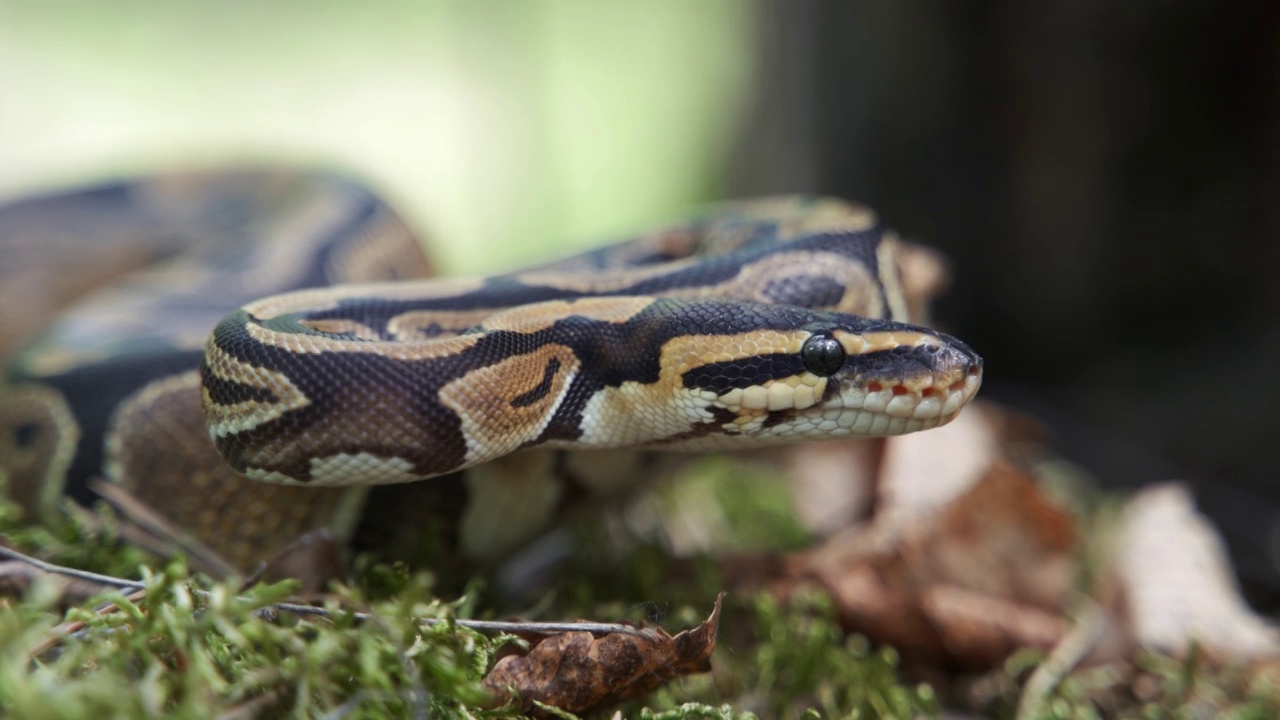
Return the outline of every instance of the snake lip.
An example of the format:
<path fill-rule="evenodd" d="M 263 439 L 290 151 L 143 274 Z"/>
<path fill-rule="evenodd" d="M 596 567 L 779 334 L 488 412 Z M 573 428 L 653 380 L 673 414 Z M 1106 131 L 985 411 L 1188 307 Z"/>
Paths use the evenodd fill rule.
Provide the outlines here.
<path fill-rule="evenodd" d="M 847 409 L 871 414 L 871 434 L 899 434 L 944 424 L 953 419 L 976 394 L 981 384 L 983 369 L 983 359 L 963 342 L 939 334 L 940 344 L 901 346 L 860 359 L 860 366 L 839 391 L 840 402 Z"/>

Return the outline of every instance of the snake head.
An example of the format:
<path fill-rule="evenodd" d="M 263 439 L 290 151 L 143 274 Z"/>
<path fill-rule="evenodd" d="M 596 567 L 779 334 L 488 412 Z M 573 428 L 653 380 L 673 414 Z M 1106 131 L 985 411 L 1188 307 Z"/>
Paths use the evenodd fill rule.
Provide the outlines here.
<path fill-rule="evenodd" d="M 816 421 L 817 431 L 841 435 L 893 435 L 927 429 L 950 422 L 974 396 L 981 384 L 983 359 L 963 342 L 944 334 L 894 323 L 885 328 L 868 327 L 857 331 L 826 324 L 811 328 L 813 334 L 803 342 L 800 354 L 807 373 L 796 377 L 804 384 L 826 385 L 813 406 L 821 409 L 820 415 L 807 419 L 809 425 Z M 797 410 L 805 410 L 803 393 L 792 406 Z"/>
<path fill-rule="evenodd" d="M 300 313 L 239 312 L 220 323 L 207 347 L 203 370 L 204 412 L 217 448 L 238 472 L 259 480 L 317 485 L 402 482 L 445 474 L 538 446 L 577 449 L 650 448 L 689 450 L 743 447 L 829 438 L 901 434 L 935 427 L 949 421 L 978 391 L 982 360 L 959 340 L 919 327 L 852 315 L 756 302 L 622 296 L 549 301 L 524 305 L 492 315 L 463 335 L 389 340 L 377 332 L 351 332 L 327 319 L 323 329 Z"/>
<path fill-rule="evenodd" d="M 632 347 L 661 346 L 656 373 L 644 382 L 603 383 L 584 413 L 585 438 L 603 445 L 638 444 L 670 449 L 705 450 L 845 437 L 897 435 L 936 427 L 951 421 L 980 389 L 983 359 L 963 342 L 942 333 L 902 323 L 792 307 L 727 301 L 689 304 L 664 299 L 636 319 L 652 322 L 662 315 L 670 315 L 660 338 L 639 337 Z M 632 423 L 591 423 L 591 417 L 634 417 Z M 669 407 L 667 416 L 646 408 Z"/>

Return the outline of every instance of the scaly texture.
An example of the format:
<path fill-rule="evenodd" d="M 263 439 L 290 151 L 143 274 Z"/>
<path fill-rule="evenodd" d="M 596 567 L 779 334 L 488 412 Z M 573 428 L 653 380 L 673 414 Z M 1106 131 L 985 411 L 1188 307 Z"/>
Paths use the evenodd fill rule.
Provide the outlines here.
<path fill-rule="evenodd" d="M 381 530 L 440 528 L 472 556 L 493 556 L 542 527 L 570 490 L 624 486 L 653 466 L 648 449 L 707 449 L 831 436 L 906 432 L 944 423 L 972 396 L 980 380 L 980 361 L 962 343 L 928 330 L 889 322 L 916 319 L 941 275 L 933 255 L 898 242 L 867 209 L 828 199 L 782 198 L 722 205 L 695 219 L 571 258 L 490 278 L 419 281 L 431 271 L 420 244 L 391 209 L 358 184 L 331 175 L 239 170 L 158 176 L 0 206 L 0 347 L 8 362 L 7 383 L 0 387 L 0 478 L 29 512 L 49 513 L 63 496 L 90 502 L 89 478 L 106 476 L 244 568 L 305 530 L 326 526 L 349 535 L 365 502 L 367 484 L 443 475 L 390 499 L 377 489 L 368 502 L 387 519 L 364 525 Z M 610 448 L 607 460 L 569 452 L 576 447 Z M 201 431 L 203 401 L 217 444 Z M 292 487 L 255 482 L 241 475 L 308 485 Z M 206 350 L 199 348 L 227 313 Z M 204 356 L 204 388 L 196 380 Z M 228 453 L 236 472 L 217 457 Z"/>

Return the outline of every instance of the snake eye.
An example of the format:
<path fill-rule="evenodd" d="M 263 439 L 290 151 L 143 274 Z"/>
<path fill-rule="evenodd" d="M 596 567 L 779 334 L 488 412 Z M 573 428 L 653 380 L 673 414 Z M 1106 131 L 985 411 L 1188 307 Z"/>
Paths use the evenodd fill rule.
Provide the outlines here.
<path fill-rule="evenodd" d="M 829 376 L 839 371 L 845 361 L 845 352 L 840 343 L 830 335 L 822 334 L 816 334 L 807 339 L 804 343 L 801 350 L 802 361 L 809 372 L 819 376 Z"/>

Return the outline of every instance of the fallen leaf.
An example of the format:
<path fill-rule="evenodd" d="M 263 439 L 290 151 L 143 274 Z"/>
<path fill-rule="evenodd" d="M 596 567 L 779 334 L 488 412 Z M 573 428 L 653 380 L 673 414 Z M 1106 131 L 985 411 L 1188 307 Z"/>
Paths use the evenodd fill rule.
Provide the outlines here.
<path fill-rule="evenodd" d="M 584 631 L 571 631 L 543 638 L 524 655 L 513 655 L 501 658 L 483 681 L 500 703 L 513 694 L 518 696 L 523 712 L 544 717 L 535 702 L 578 714 L 587 713 L 652 691 L 679 676 L 710 671 L 710 657 L 715 646 L 723 593 L 716 600 L 712 612 L 702 624 L 673 636 L 660 628 L 637 629 L 632 633 L 612 633 L 600 636 Z"/>
<path fill-rule="evenodd" d="M 1078 540 L 1073 517 L 1047 499 L 1031 475 L 1002 459 L 989 468 L 982 480 L 947 506 L 924 541 L 906 543 L 906 551 L 913 553 L 912 566 L 928 580 L 944 581 L 992 596 L 1054 610 L 1063 609 L 1072 590 Z"/>
<path fill-rule="evenodd" d="M 1074 517 L 1048 498 L 1031 474 L 1005 457 L 1003 433 L 1008 425 L 999 410 L 979 402 L 946 427 L 926 433 L 886 439 L 878 472 L 875 511 L 869 520 L 845 527 L 819 546 L 777 562 L 736 563 L 735 579 L 749 585 L 765 585 L 783 599 L 816 582 L 832 595 L 844 628 L 897 648 L 906 662 L 935 669 L 957 667 L 988 670 L 1022 647 L 1051 648 L 1067 631 L 1063 618 L 1074 582 L 1078 541 Z M 860 470 L 856 467 L 849 472 L 856 481 Z"/>
<path fill-rule="evenodd" d="M 924 615 L 935 630 L 947 654 L 966 667 L 982 669 L 995 667 L 1014 652 L 1022 648 L 1052 648 L 1067 632 L 1067 625 L 1060 612 L 1043 609 L 1023 603 L 953 585 L 937 584 L 922 589 L 919 602 Z"/>

